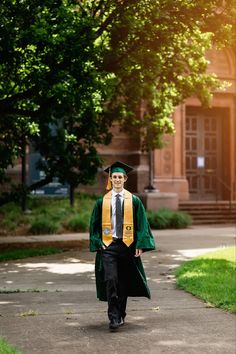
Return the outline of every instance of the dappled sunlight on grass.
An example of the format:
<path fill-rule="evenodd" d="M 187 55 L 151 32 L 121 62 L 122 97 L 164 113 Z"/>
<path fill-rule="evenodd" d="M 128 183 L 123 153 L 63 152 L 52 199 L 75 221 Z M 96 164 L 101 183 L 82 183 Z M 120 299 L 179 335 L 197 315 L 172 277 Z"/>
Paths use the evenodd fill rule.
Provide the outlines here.
<path fill-rule="evenodd" d="M 220 249 L 219 249 L 213 253 L 208 253 L 201 256 L 202 259 L 226 259 L 231 262 L 236 263 L 236 247 L 234 246 L 230 247 L 224 247 Z"/>
<path fill-rule="evenodd" d="M 219 248 L 201 248 L 199 249 L 192 249 L 182 250 L 178 250 L 178 253 L 184 257 L 185 258 L 191 258 L 199 256 L 204 254 L 208 252 L 211 252 Z"/>
<path fill-rule="evenodd" d="M 194 271 L 188 271 L 184 276 L 185 278 L 189 278 L 196 277 L 204 276 L 204 272 L 202 270 L 198 270 L 198 269 Z"/>
<path fill-rule="evenodd" d="M 235 256 L 235 247 L 230 247 L 230 248 L 219 250 L 194 259 L 183 264 L 176 270 L 177 282 L 178 286 L 200 297 L 204 300 L 217 306 L 236 313 L 236 288 L 234 254 Z"/>

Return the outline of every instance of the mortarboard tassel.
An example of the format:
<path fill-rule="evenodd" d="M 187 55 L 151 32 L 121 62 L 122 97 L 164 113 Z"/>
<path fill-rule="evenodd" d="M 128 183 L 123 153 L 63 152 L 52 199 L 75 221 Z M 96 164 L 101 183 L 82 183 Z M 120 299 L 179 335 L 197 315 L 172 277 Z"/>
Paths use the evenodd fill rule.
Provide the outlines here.
<path fill-rule="evenodd" d="M 109 168 L 109 171 L 107 183 L 106 190 L 108 190 L 112 189 L 112 185 L 110 179 L 111 172 L 111 168 Z"/>

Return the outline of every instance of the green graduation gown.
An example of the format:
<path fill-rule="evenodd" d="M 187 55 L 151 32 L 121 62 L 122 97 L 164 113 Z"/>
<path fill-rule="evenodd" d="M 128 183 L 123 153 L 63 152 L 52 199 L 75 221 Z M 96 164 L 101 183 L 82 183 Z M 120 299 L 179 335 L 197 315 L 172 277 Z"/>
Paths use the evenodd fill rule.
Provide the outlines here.
<path fill-rule="evenodd" d="M 150 298 L 150 291 L 148 287 L 144 270 L 141 259 L 140 257 L 134 257 L 135 249 L 141 249 L 145 252 L 146 251 L 155 250 L 155 244 L 146 215 L 144 207 L 140 199 L 136 196 L 132 194 L 134 229 L 134 242 L 129 246 L 130 251 L 133 256 L 133 264 L 132 269 L 127 270 L 131 273 L 129 284 L 127 291 L 129 296 L 133 296 L 137 297 L 141 296 Z M 104 280 L 104 272 L 101 254 L 102 242 L 102 206 L 103 198 L 99 198 L 96 203 L 91 217 L 90 226 L 90 251 L 93 252 L 97 251 L 95 263 L 95 270 L 97 294 L 98 300 L 107 301 L 106 294 L 106 288 Z"/>

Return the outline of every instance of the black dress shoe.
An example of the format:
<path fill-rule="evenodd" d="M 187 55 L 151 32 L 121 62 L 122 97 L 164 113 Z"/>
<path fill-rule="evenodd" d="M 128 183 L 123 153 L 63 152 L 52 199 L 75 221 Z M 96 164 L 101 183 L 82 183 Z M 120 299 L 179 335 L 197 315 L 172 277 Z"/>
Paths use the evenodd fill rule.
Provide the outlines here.
<path fill-rule="evenodd" d="M 120 322 L 119 322 L 115 320 L 111 321 L 109 324 L 109 328 L 110 330 L 114 330 L 118 329 L 119 325 L 120 327 Z"/>
<path fill-rule="evenodd" d="M 121 317 L 120 321 L 119 322 L 119 326 L 120 326 L 124 325 L 125 321 L 124 322 L 124 318 Z"/>

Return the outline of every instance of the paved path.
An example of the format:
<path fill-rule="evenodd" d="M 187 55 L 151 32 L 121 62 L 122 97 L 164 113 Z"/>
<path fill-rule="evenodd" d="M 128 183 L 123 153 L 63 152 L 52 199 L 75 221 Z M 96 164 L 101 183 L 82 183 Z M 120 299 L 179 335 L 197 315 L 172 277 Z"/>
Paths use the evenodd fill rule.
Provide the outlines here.
<path fill-rule="evenodd" d="M 85 250 L 75 249 L 59 255 L 47 256 L 3 263 L 0 264 L 0 288 L 13 291 L 20 288 L 21 293 L 0 294 L 0 336 L 4 336 L 24 354 L 113 354 L 118 353 L 157 354 L 161 353 L 186 354 L 235 354 L 236 342 L 236 316 L 221 310 L 207 307 L 205 303 L 186 293 L 176 288 L 173 273 L 175 267 L 184 260 L 213 249 L 235 244 L 236 240 L 236 227 L 195 227 L 190 229 L 172 231 L 168 230 L 155 232 L 157 244 L 157 251 L 149 252 L 142 256 L 152 295 L 152 300 L 141 298 L 130 298 L 128 302 L 128 312 L 126 324 L 115 333 L 109 333 L 106 312 L 106 303 L 96 301 L 94 278 L 94 255 Z M 59 238 L 59 242 L 65 238 L 69 240 L 69 236 L 60 235 L 53 238 Z M 89 237 L 85 234 L 77 236 L 79 240 Z M 41 240 L 47 241 L 47 237 L 42 236 Z M 36 316 L 29 316 L 30 312 Z"/>

